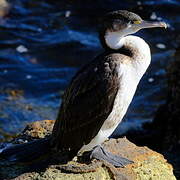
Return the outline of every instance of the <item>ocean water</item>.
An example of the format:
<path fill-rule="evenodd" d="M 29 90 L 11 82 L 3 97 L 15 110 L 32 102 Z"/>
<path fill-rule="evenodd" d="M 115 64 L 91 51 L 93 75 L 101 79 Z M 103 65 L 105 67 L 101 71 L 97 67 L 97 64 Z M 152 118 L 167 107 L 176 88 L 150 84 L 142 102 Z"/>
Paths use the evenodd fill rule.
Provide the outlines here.
<path fill-rule="evenodd" d="M 98 17 L 111 10 L 126 9 L 138 13 L 143 19 L 150 20 L 160 20 L 165 21 L 168 25 L 167 30 L 159 28 L 142 30 L 136 34 L 146 40 L 150 46 L 152 53 L 152 62 L 148 70 L 139 84 L 136 94 L 126 115 L 114 134 L 118 135 L 123 133 L 130 129 L 140 129 L 143 123 L 152 121 L 154 114 L 159 106 L 165 102 L 166 90 L 166 69 L 169 63 L 173 61 L 175 49 L 178 45 L 180 38 L 179 34 L 180 26 L 180 2 L 175 0 L 145 0 L 141 1 L 125 0 L 120 1 L 116 0 L 98 0 L 94 2 L 89 0 L 81 1 L 59 1 L 53 2 L 46 0 L 39 1 L 33 0 L 9 0 L 10 7 L 8 12 L 5 16 L 0 18 L 0 140 L 4 141 L 9 135 L 19 133 L 25 126 L 29 122 L 46 119 L 56 119 L 62 96 L 72 77 L 78 70 L 82 66 L 93 59 L 97 55 L 102 52 L 102 48 L 100 44 L 96 30 Z"/>

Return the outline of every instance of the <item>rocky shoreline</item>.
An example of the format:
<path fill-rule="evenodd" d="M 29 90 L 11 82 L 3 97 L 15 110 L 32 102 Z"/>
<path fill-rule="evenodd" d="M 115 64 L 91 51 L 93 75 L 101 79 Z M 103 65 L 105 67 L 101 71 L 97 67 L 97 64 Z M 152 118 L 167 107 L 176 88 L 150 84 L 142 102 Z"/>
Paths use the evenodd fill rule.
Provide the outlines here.
<path fill-rule="evenodd" d="M 30 180 L 45 179 L 51 180 L 56 179 L 79 179 L 92 179 L 98 179 L 107 180 L 113 179 L 124 180 L 157 179 L 162 180 L 166 179 L 170 180 L 174 180 L 176 179 L 173 173 L 173 168 L 166 160 L 162 155 L 152 150 L 147 147 L 140 147 L 135 145 L 125 138 L 120 138 L 116 139 L 110 139 L 104 143 L 105 148 L 111 152 L 125 157 L 134 161 L 134 163 L 127 166 L 123 168 L 115 168 L 108 164 L 104 162 L 94 161 L 88 164 L 85 164 L 72 161 L 68 162 L 68 164 L 62 163 L 62 159 L 58 161 L 59 155 L 54 154 L 44 158 L 39 159 L 36 161 L 31 162 L 22 164 L 23 163 L 14 163 L 6 161 L 1 159 L 0 164 L 0 176 L 3 180 L 8 179 L 26 179 Z M 43 138 L 50 135 L 53 126 L 54 120 L 45 120 L 43 121 L 39 121 L 29 124 L 25 129 L 12 143 L 22 143 L 36 139 Z"/>

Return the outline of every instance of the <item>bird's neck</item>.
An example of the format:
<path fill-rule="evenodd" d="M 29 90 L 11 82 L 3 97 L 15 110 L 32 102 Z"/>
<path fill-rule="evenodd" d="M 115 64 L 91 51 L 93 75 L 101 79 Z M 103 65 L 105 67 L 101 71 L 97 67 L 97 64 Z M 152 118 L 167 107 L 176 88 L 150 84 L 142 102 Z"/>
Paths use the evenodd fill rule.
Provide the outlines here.
<path fill-rule="evenodd" d="M 131 63 L 136 69 L 138 73 L 139 71 L 139 76 L 143 75 L 149 65 L 151 60 L 151 56 L 150 49 L 147 43 L 141 38 L 136 36 L 130 35 L 124 37 L 119 33 L 115 33 L 111 32 L 105 36 L 105 41 L 107 46 L 111 49 L 121 53 L 122 55 L 124 51 L 125 52 L 127 52 L 123 54 L 129 56 L 129 63 Z"/>
<path fill-rule="evenodd" d="M 124 39 L 123 34 L 122 34 L 118 32 L 107 32 L 109 33 L 105 34 L 105 42 L 107 46 L 111 49 L 115 50 L 119 49 L 123 46 L 124 42 Z"/>

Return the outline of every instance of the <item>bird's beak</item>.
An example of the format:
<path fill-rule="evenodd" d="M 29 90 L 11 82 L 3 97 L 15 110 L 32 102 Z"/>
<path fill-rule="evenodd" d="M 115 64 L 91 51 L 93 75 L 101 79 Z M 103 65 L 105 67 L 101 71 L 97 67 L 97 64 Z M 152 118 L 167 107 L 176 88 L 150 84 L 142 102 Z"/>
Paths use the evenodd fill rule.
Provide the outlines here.
<path fill-rule="evenodd" d="M 135 22 L 134 26 L 140 30 L 141 29 L 147 28 L 151 28 L 160 27 L 167 28 L 167 24 L 164 22 L 160 22 L 146 21 L 142 20 L 144 21 L 136 22 Z"/>

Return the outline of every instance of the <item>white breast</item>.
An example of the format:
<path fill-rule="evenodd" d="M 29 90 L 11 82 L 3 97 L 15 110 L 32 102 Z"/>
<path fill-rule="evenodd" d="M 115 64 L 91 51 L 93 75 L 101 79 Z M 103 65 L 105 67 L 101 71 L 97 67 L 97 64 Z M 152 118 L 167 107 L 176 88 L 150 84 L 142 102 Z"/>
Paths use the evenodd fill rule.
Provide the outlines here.
<path fill-rule="evenodd" d="M 98 145 L 105 141 L 113 132 L 121 121 L 126 112 L 131 101 L 133 97 L 138 83 L 135 75 L 135 71 L 128 65 L 121 65 L 120 70 L 119 68 L 120 84 L 120 88 L 115 99 L 114 104 L 112 111 L 104 123 L 102 127 L 96 136 L 91 141 L 89 144 L 85 145 L 81 148 L 80 153 L 83 153 L 84 151 L 88 151 L 90 150 L 97 145 Z"/>
<path fill-rule="evenodd" d="M 105 122 L 104 123 L 101 129 L 104 131 L 105 131 L 108 129 L 112 129 L 113 132 L 114 130 L 121 121 L 126 112 L 129 105 L 132 100 L 133 97 L 137 87 L 139 81 L 140 80 L 136 78 L 137 76 L 136 72 L 132 66 L 124 64 L 120 64 L 122 65 L 119 68 L 119 79 L 120 87 L 116 96 L 114 103 L 113 109 L 112 111 Z"/>

